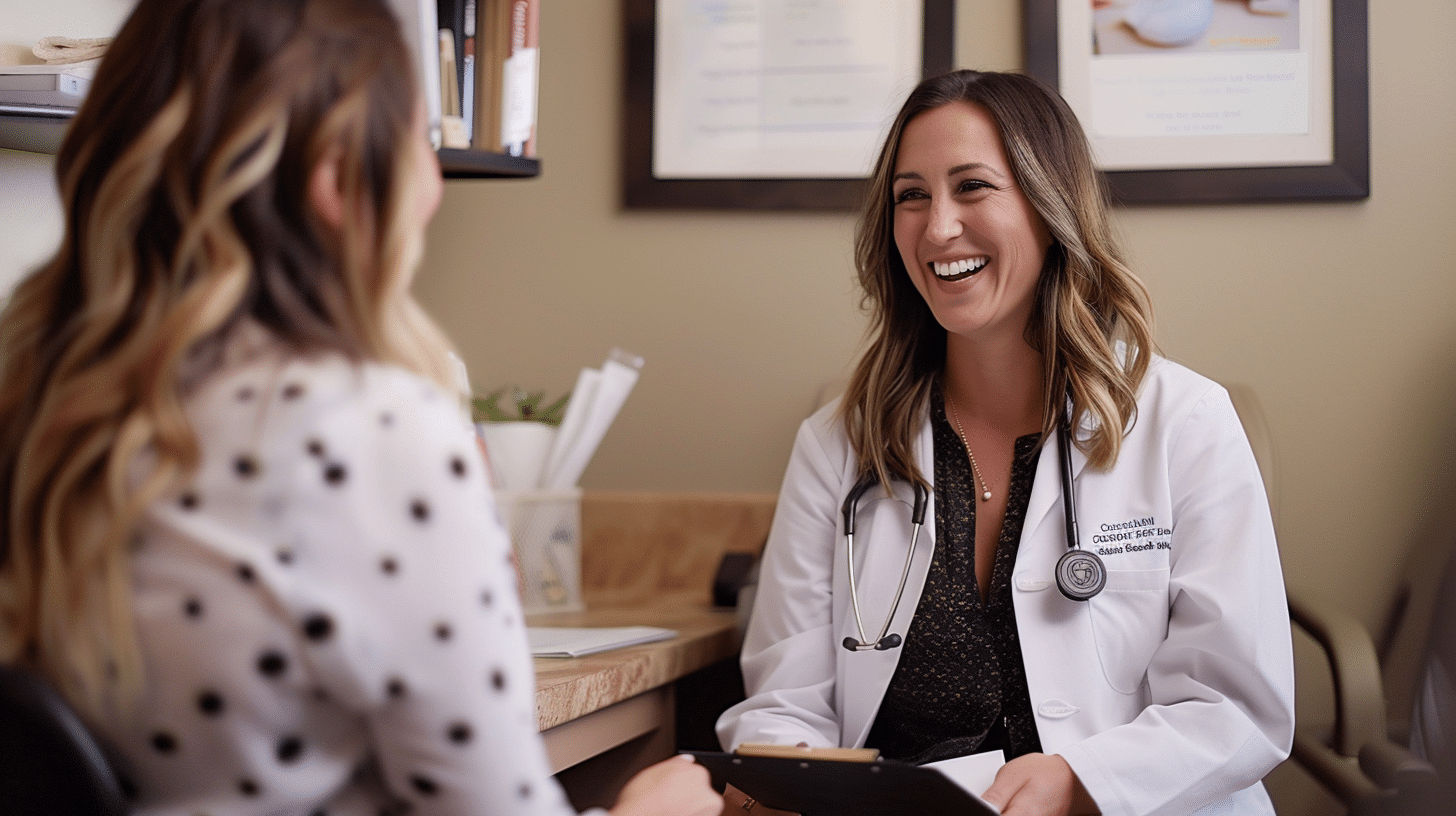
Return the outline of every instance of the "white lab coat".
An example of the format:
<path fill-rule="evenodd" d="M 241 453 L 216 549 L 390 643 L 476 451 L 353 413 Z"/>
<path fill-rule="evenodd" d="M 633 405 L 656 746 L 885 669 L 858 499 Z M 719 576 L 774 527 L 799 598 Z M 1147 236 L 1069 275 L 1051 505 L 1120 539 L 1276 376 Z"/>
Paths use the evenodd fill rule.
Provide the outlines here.
<path fill-rule="evenodd" d="M 1012 579 L 1015 610 L 1030 696 L 1043 750 L 1064 756 L 1104 814 L 1274 813 L 1260 779 L 1289 753 L 1294 728 L 1292 650 L 1283 583 L 1267 497 L 1243 429 L 1224 388 L 1177 364 L 1154 357 L 1139 396 L 1137 418 L 1111 471 L 1094 470 L 1074 445 L 1072 457 L 1081 547 L 1098 551 L 1109 571 L 1105 590 L 1086 603 L 1070 602 L 1054 586 L 1053 567 L 1066 548 L 1057 444 L 1041 449 Z M 830 404 L 802 424 L 781 491 L 742 657 L 748 698 L 724 713 L 717 727 L 724 746 L 755 742 L 862 747 L 902 650 L 850 652 L 840 642 L 858 635 L 851 604 L 840 505 L 855 480 L 856 459 Z M 867 638 L 875 638 L 890 609 L 910 538 L 909 507 L 894 501 L 871 502 L 878 487 L 862 500 L 855 541 L 858 590 Z M 889 631 L 908 633 L 935 546 L 933 494 L 906 589 Z M 917 465 L 928 478 L 934 474 L 931 430 L 926 421 L 916 439 Z M 896 482 L 897 495 L 909 499 L 909 487 Z"/>

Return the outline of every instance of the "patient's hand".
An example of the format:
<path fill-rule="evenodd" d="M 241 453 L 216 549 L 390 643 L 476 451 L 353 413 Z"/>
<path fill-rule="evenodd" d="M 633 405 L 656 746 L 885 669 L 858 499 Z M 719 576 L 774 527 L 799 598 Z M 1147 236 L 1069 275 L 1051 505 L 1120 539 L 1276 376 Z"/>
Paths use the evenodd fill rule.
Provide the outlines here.
<path fill-rule="evenodd" d="M 702 766 L 695 763 L 690 755 L 683 754 L 653 765 L 636 774 L 623 788 L 616 805 L 610 812 L 612 816 L 717 816 L 723 810 L 723 803 L 709 783 L 709 774 Z"/>

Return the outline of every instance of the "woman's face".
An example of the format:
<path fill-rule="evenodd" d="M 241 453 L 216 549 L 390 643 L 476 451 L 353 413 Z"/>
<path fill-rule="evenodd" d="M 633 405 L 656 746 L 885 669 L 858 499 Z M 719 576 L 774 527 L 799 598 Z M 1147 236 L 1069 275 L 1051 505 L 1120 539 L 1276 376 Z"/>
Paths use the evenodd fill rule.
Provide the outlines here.
<path fill-rule="evenodd" d="M 895 242 L 909 276 L 940 324 L 950 333 L 969 340 L 1022 337 L 1032 310 L 1036 286 L 1051 239 L 1045 224 L 1015 182 L 998 130 L 987 111 L 970 102 L 954 102 L 920 114 L 906 125 L 896 159 L 892 186 Z"/>
<path fill-rule="evenodd" d="M 409 229 L 418 237 L 422 237 L 428 223 L 437 210 L 442 198 L 443 184 L 438 158 L 429 139 L 427 119 L 424 104 L 416 104 L 408 153 L 410 185 L 409 203 L 404 214 Z"/>

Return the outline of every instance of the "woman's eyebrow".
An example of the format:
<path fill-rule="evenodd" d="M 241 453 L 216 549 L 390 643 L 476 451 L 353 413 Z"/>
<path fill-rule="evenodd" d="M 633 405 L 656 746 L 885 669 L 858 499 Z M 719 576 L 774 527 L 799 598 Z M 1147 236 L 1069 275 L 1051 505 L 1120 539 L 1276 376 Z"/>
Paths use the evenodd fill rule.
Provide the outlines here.
<path fill-rule="evenodd" d="M 967 171 L 978 170 L 988 172 L 999 177 L 1005 177 L 1000 171 L 990 165 L 979 162 L 971 162 L 952 167 L 947 172 L 946 176 L 954 176 Z"/>

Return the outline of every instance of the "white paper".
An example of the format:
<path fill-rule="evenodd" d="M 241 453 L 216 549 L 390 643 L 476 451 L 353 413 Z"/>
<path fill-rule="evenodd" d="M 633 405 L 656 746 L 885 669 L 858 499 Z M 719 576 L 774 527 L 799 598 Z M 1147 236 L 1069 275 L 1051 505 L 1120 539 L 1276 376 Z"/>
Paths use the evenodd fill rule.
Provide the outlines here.
<path fill-rule="evenodd" d="M 600 371 L 595 389 L 588 400 L 580 400 L 574 391 L 547 471 L 542 486 L 551 491 L 575 486 L 636 383 L 643 360 L 615 348 Z M 579 418 L 568 434 L 566 426 L 575 413 Z"/>
<path fill-rule="evenodd" d="M 937 770 L 984 803 L 980 796 L 991 786 L 998 771 L 1005 763 L 1004 753 L 999 749 L 925 764 L 921 767 L 932 768 Z M 993 805 L 985 804 L 995 810 Z"/>
<path fill-rule="evenodd" d="M 810 4 L 756 0 L 722 3 L 711 0 L 658 0 L 656 7 L 653 172 L 655 178 L 838 178 L 867 176 L 890 120 L 921 74 L 922 4 L 917 0 L 870 3 L 863 0 L 819 0 Z"/>
<path fill-rule="evenodd" d="M 542 488 L 555 483 L 554 475 L 559 471 L 568 452 L 575 448 L 586 424 L 601 376 L 601 371 L 591 368 L 583 368 L 579 373 L 549 455 L 547 465 L 540 481 Z"/>
<path fill-rule="evenodd" d="M 605 627 L 583 628 L 561 627 L 526 627 L 533 657 L 577 657 L 609 650 L 669 639 L 677 636 L 676 630 L 647 626 L 632 626 L 628 627 Z"/>

